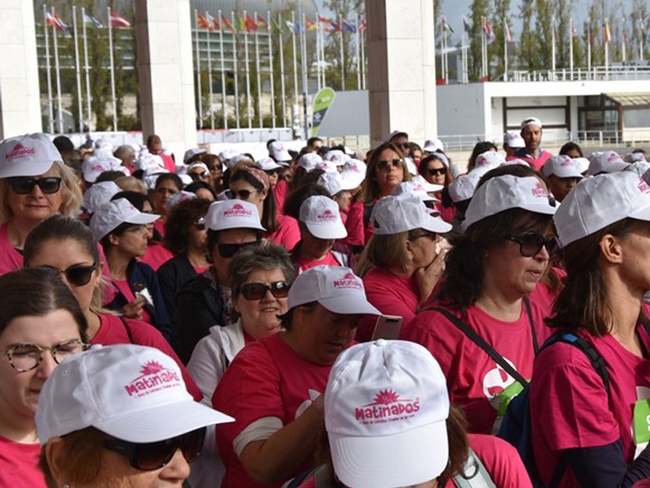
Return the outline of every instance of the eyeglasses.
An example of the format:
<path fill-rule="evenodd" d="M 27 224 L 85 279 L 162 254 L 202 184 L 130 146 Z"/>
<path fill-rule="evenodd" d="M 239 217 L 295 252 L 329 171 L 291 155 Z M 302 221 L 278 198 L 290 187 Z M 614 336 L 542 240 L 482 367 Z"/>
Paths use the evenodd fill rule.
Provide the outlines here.
<path fill-rule="evenodd" d="M 205 217 L 201 217 L 197 219 L 193 224 L 197 230 L 205 230 L 206 226 L 206 224 Z"/>
<path fill-rule="evenodd" d="M 427 238 L 432 241 L 436 241 L 438 237 L 438 234 L 431 232 L 425 232 L 417 234 L 409 232 L 408 239 L 410 241 L 414 241 L 420 238 Z"/>
<path fill-rule="evenodd" d="M 410 143 L 408 142 L 405 142 L 401 143 L 394 143 L 394 145 L 398 147 L 406 150 L 410 149 Z"/>
<path fill-rule="evenodd" d="M 219 254 L 224 258 L 230 258 L 234 256 L 240 249 L 255 246 L 259 246 L 261 241 L 256 241 L 237 244 L 218 244 Z"/>
<path fill-rule="evenodd" d="M 538 233 L 528 233 L 520 236 L 506 236 L 506 239 L 518 243 L 520 254 L 525 257 L 533 257 L 540 252 L 544 246 L 550 256 L 554 256 L 559 250 L 559 245 L 555 235 L 547 238 Z"/>
<path fill-rule="evenodd" d="M 270 291 L 275 298 L 287 298 L 290 287 L 290 283 L 287 281 L 278 281 L 269 284 L 257 283 L 249 283 L 242 286 L 241 290 L 242 294 L 246 300 L 262 300 L 266 295 L 267 290 Z"/>
<path fill-rule="evenodd" d="M 446 174 L 447 171 L 446 168 L 431 168 L 433 169 L 428 169 L 429 174 L 432 176 L 442 175 Z"/>
<path fill-rule="evenodd" d="M 194 461 L 200 456 L 205 436 L 206 428 L 201 428 L 166 440 L 148 443 L 138 443 L 115 439 L 106 440 L 104 444 L 106 448 L 127 458 L 131 466 L 142 471 L 152 471 L 160 469 L 166 466 L 172 459 L 178 449 L 180 449 L 186 461 L 190 463 Z"/>
<path fill-rule="evenodd" d="M 7 356 L 13 369 L 20 373 L 27 372 L 36 369 L 43 360 L 43 355 L 45 351 L 50 351 L 55 362 L 59 364 L 68 357 L 88 349 L 89 345 L 81 342 L 79 339 L 73 339 L 55 345 L 50 347 L 44 347 L 34 344 L 17 344 L 10 346 L 6 351 L 0 351 L 0 353 Z"/>
<path fill-rule="evenodd" d="M 35 186 L 38 186 L 43 194 L 52 194 L 57 193 L 60 189 L 62 178 L 58 177 L 30 178 L 28 177 L 13 177 L 8 180 L 12 189 L 16 194 L 25 195 L 30 194 L 33 190 Z"/>
<path fill-rule="evenodd" d="M 388 170 L 391 165 L 396 168 L 401 167 L 404 162 L 403 159 L 393 159 L 391 160 L 386 160 L 378 161 L 377 165 L 377 169 L 381 171 L 383 171 Z"/>
<path fill-rule="evenodd" d="M 222 171 L 222 166 L 220 165 L 215 165 L 211 166 L 208 166 L 209 171 L 213 172 L 214 171 Z"/>
<path fill-rule="evenodd" d="M 231 190 L 226 190 L 226 196 L 230 199 L 237 199 L 245 201 L 247 201 L 253 193 L 259 192 L 259 190 L 254 189 L 256 190 L 241 190 L 237 191 Z"/>
<path fill-rule="evenodd" d="M 93 273 L 98 268 L 98 263 L 94 263 L 91 265 L 73 265 L 65 269 L 59 269 L 49 266 L 44 266 L 42 267 L 52 269 L 60 274 L 64 275 L 68 283 L 76 287 L 80 287 L 89 283 Z"/>
<path fill-rule="evenodd" d="M 193 179 L 191 180 L 195 181 L 202 178 L 207 178 L 209 177 L 209 173 L 207 171 L 203 171 L 199 173 L 197 172 L 192 172 L 187 174 Z"/>

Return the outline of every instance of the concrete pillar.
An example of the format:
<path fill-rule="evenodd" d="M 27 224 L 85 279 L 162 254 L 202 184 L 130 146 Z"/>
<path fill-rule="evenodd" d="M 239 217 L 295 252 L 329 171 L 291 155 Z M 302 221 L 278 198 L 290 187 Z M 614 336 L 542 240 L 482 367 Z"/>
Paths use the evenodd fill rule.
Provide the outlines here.
<path fill-rule="evenodd" d="M 386 140 L 389 133 L 397 129 L 407 132 L 410 140 L 422 144 L 426 138 L 437 138 L 434 27 L 433 1 L 429 0 L 374 0 L 366 2 L 368 52 L 368 81 L 371 143 L 373 147 Z"/>
<path fill-rule="evenodd" d="M 0 5 L 0 140 L 29 132 L 42 132 L 42 120 L 41 116 L 34 11 L 33 0 L 1 0 Z"/>
<path fill-rule="evenodd" d="M 137 54 L 137 62 L 141 107 L 140 115 L 144 140 L 152 133 L 160 135 L 164 146 L 175 154 L 177 162 L 181 162 L 185 149 L 197 146 L 193 73 L 193 58 L 191 34 L 191 21 L 192 15 L 189 0 L 135 0 L 135 11 Z"/>

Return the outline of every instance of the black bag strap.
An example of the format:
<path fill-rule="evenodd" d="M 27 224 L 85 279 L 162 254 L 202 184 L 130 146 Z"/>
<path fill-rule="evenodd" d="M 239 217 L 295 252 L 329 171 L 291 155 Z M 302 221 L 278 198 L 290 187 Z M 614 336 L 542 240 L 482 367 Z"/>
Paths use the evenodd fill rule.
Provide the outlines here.
<path fill-rule="evenodd" d="M 523 300 L 526 310 L 528 316 L 529 324 L 530 325 L 534 351 L 535 355 L 538 353 L 539 347 L 533 318 L 531 309 L 530 302 L 526 295 Z"/>
<path fill-rule="evenodd" d="M 131 344 L 135 344 L 133 336 L 131 330 L 126 321 L 123 317 L 119 317 L 125 328 L 130 342 Z"/>
<path fill-rule="evenodd" d="M 512 377 L 520 383 L 524 387 L 528 386 L 528 381 L 518 372 L 489 344 L 468 325 L 447 310 L 439 307 L 431 307 L 430 310 L 434 310 L 440 312 L 468 337 L 471 340 L 482 349 L 499 365 Z"/>

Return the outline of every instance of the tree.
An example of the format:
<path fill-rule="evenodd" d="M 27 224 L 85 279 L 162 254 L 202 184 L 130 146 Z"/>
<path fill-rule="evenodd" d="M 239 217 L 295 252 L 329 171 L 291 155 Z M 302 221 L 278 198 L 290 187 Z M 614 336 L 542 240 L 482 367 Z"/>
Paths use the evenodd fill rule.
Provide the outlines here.
<path fill-rule="evenodd" d="M 634 0 L 633 3 L 631 18 L 632 24 L 631 36 L 627 36 L 630 41 L 628 59 L 648 59 L 648 51 L 646 47 L 646 39 L 648 12 L 648 3 L 644 0 Z"/>
<path fill-rule="evenodd" d="M 479 81 L 482 66 L 482 35 L 483 19 L 488 17 L 490 6 L 489 0 L 472 0 L 470 7 L 470 15 L 471 23 L 469 36 L 470 40 L 468 67 L 470 81 Z M 488 66 L 490 65 L 489 48 L 488 50 Z"/>
<path fill-rule="evenodd" d="M 344 27 L 343 21 L 353 24 L 353 20 L 362 15 L 365 10 L 364 0 L 324 0 L 324 7 L 332 11 L 335 16 L 334 22 L 338 23 L 338 30 L 330 30 L 326 38 L 325 57 L 337 61 L 327 68 L 326 75 L 327 84 L 336 90 L 342 90 L 344 85 L 347 90 L 357 86 L 357 72 L 361 67 L 356 65 L 356 56 L 353 36 L 357 35 Z"/>
<path fill-rule="evenodd" d="M 541 65 L 536 69 L 550 69 L 552 66 L 552 46 L 556 30 L 554 19 L 553 5 L 550 0 L 536 0 L 535 5 L 536 16 L 535 19 L 535 28 L 537 40 L 537 57 Z"/>
<path fill-rule="evenodd" d="M 534 7 L 533 0 L 524 0 L 520 7 L 520 14 L 522 21 L 522 31 L 520 39 L 518 54 L 521 66 L 530 71 L 534 71 L 539 69 L 543 66 L 540 59 L 538 50 L 540 42 L 538 35 L 533 29 L 534 13 Z"/>
<path fill-rule="evenodd" d="M 512 23 L 510 19 L 510 0 L 494 0 L 493 16 L 491 17 L 491 21 L 495 35 L 495 39 L 490 48 L 495 52 L 497 60 L 496 71 L 499 76 L 505 69 L 505 49 L 507 42 L 505 34 L 506 26 L 512 33 Z"/>

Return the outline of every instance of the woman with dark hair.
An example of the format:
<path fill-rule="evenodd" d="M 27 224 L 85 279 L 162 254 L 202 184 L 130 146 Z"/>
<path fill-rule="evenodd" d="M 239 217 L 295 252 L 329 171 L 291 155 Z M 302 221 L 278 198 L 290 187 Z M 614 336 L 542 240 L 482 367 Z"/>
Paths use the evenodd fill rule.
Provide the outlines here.
<path fill-rule="evenodd" d="M 225 189 L 223 181 L 224 169 L 223 164 L 217 155 L 209 153 L 205 153 L 200 158 L 206 165 L 210 173 L 212 187 L 217 195 Z"/>
<path fill-rule="evenodd" d="M 193 193 L 199 198 L 204 199 L 211 202 L 217 199 L 217 194 L 214 189 L 210 184 L 200 181 L 196 181 L 184 187 L 184 191 Z"/>
<path fill-rule="evenodd" d="M 526 379 L 531 376 L 533 359 L 537 348 L 550 333 L 544 324 L 545 310 L 527 297 L 538 285 L 557 247 L 552 232 L 552 216 L 556 209 L 549 204 L 548 194 L 539 179 L 506 174 L 488 179 L 476 191 L 469 205 L 462 226 L 464 233 L 451 241 L 452 247 L 447 253 L 445 274 L 432 306 L 419 314 L 399 337 L 422 344 L 437 358 L 447 378 L 451 400 L 466 412 L 470 432 L 481 433 L 497 432 L 503 405 L 522 388 L 504 369 L 462 329 L 474 332 L 502 356 Z"/>
<path fill-rule="evenodd" d="M 153 192 L 151 198 L 154 210 L 160 217 L 154 224 L 155 229 L 161 237 L 164 236 L 164 227 L 167 217 L 166 203 L 169 197 L 183 190 L 183 183 L 179 176 L 173 173 L 162 173 L 157 176 Z"/>
<path fill-rule="evenodd" d="M 469 173 L 474 169 L 477 157 L 482 154 L 488 151 L 498 151 L 497 146 L 493 142 L 489 141 L 483 141 L 476 143 L 468 160 L 468 164 L 467 171 Z"/>
<path fill-rule="evenodd" d="M 560 487 L 621 487 L 642 486 L 637 481 L 650 477 L 650 450 L 647 446 L 648 419 L 647 407 L 650 387 L 650 340 L 643 297 L 650 288 L 650 188 L 637 174 L 625 171 L 601 175 L 582 181 L 564 200 L 554 219 L 560 241 L 563 246 L 565 268 L 567 272 L 566 284 L 554 304 L 554 315 L 546 321 L 551 327 L 567 331 L 582 342 L 583 353 L 574 345 L 558 341 L 540 351 L 534 367 L 530 393 L 533 449 L 540 478 L 547 484 L 553 477 Z"/>
<path fill-rule="evenodd" d="M 206 249 L 207 235 L 205 218 L 211 201 L 199 198 L 182 201 L 172 208 L 165 226 L 165 232 L 164 243 L 165 247 L 175 254 L 175 257 L 166 262 L 158 269 L 157 274 L 166 310 L 169 317 L 174 335 L 173 344 L 177 344 L 176 329 L 177 324 L 176 307 L 176 295 L 183 285 L 196 275 L 205 271 L 210 265 L 206 255 Z"/>
<path fill-rule="evenodd" d="M 418 173 L 429 183 L 435 185 L 441 185 L 443 190 L 453 181 L 453 178 L 449 161 L 445 155 L 441 153 L 435 152 L 424 157 L 418 168 Z M 455 209 L 453 205 L 445 204 L 445 200 L 442 196 L 442 190 L 434 195 L 440 202 L 435 205 L 435 209 L 439 211 L 442 219 L 449 223 L 453 222 L 455 215 Z"/>
<path fill-rule="evenodd" d="M 46 486 L 43 475 L 37 468 L 40 446 L 34 418 L 42 386 L 58 364 L 68 357 L 85 349 L 87 323 L 76 299 L 58 276 L 58 271 L 40 268 L 19 270 L 0 276 L 0 390 L 0 486 L 23 486 L 42 488 Z"/>
<path fill-rule="evenodd" d="M 584 157 L 581 147 L 575 142 L 569 141 L 560 148 L 559 155 L 566 155 L 573 159 L 580 158 Z"/>

